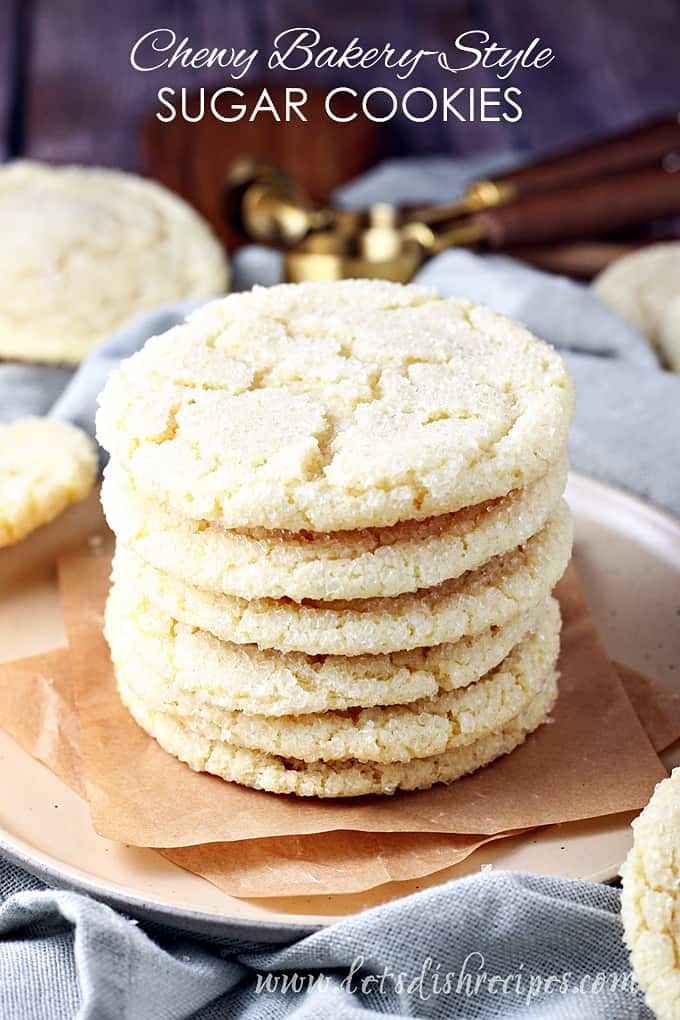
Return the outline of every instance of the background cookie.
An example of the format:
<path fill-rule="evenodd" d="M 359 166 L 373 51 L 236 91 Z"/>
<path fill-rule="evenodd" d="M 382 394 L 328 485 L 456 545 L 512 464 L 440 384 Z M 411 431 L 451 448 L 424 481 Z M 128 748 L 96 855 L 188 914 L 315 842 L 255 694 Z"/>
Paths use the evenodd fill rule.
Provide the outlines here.
<path fill-rule="evenodd" d="M 226 711 L 203 697 L 173 698 L 157 665 L 128 660 L 128 667 L 117 666 L 118 679 L 148 707 L 170 714 L 191 731 L 211 741 L 230 744 L 306 762 L 355 760 L 382 763 L 403 762 L 430 757 L 471 744 L 491 733 L 497 732 L 526 709 L 553 676 L 559 648 L 559 617 L 554 617 L 536 632 L 526 636 L 495 669 L 468 686 L 405 705 L 309 715 L 272 717 L 247 713 Z"/>
<path fill-rule="evenodd" d="M 0 168 L 0 220 L 3 229 L 0 250 L 0 357 L 20 360 L 76 364 L 98 343 L 136 315 L 173 301 L 195 297 L 211 297 L 224 291 L 229 280 L 225 253 L 206 223 L 187 203 L 156 183 L 119 171 L 78 167 L 55 167 L 32 162 L 16 162 Z"/>
<path fill-rule="evenodd" d="M 222 743 L 215 744 L 196 734 L 167 714 L 150 709 L 122 682 L 119 687 L 122 700 L 140 726 L 157 740 L 162 747 L 197 771 L 205 771 L 247 786 L 276 793 L 323 797 L 343 797 L 373 794 L 390 794 L 400 790 L 426 789 L 439 782 L 451 782 L 486 765 L 517 747 L 546 720 L 555 702 L 557 691 L 556 677 L 547 678 L 544 688 L 524 713 L 518 716 L 500 731 L 465 747 L 456 749 L 435 757 L 385 765 L 362 762 L 317 763 L 308 764 Z"/>
<path fill-rule="evenodd" d="M 38 527 L 51 521 L 69 505 L 85 497 L 93 488 L 98 468 L 98 460 L 95 445 L 83 431 L 67 423 L 51 419 L 31 418 L 0 426 L 0 547 L 18 541 Z"/>
<path fill-rule="evenodd" d="M 680 242 L 665 242 L 643 248 L 616 260 L 594 280 L 592 286 L 598 297 L 639 330 L 653 344 L 670 367 L 678 367 L 680 363 L 680 341 L 668 343 L 673 332 L 672 325 L 662 326 L 666 310 L 673 300 L 680 296 Z"/>
<path fill-rule="evenodd" d="M 168 574 L 144 563 L 127 548 L 117 547 L 112 577 L 135 585 L 150 603 L 156 603 L 176 620 L 210 632 L 221 640 L 287 651 L 340 655 L 376 654 L 441 644 L 480 634 L 492 625 L 502 626 L 518 614 L 545 600 L 565 569 L 570 555 L 572 538 L 571 514 L 562 501 L 543 529 L 518 548 L 493 559 L 479 569 L 430 589 L 384 598 L 298 604 L 288 600 L 259 599 L 250 601 L 233 596 L 214 594 L 176 580 Z"/>
<path fill-rule="evenodd" d="M 646 1002 L 660 1020 L 677 1020 L 680 1016 L 680 965 L 678 956 L 680 949 L 680 769 L 675 769 L 670 778 L 658 785 L 648 805 L 633 824 L 634 845 L 621 871 L 623 880 L 622 915 L 626 942 L 629 948 L 635 975 L 645 994 Z"/>
<path fill-rule="evenodd" d="M 285 285 L 235 294 L 196 311 L 185 324 L 151 340 L 110 378 L 100 400 L 97 426 L 100 443 L 127 468 L 141 492 L 166 503 L 180 515 L 223 522 L 227 527 L 327 531 L 392 525 L 401 520 L 420 520 L 499 497 L 539 479 L 562 453 L 573 406 L 573 388 L 561 356 L 516 323 L 459 299 L 441 299 L 433 291 L 383 282 L 354 280 L 328 284 Z"/>
<path fill-rule="evenodd" d="M 658 336 L 658 346 L 661 354 L 669 368 L 680 373 L 680 281 L 678 287 L 678 296 L 674 297 L 665 309 L 661 318 Z"/>
<path fill-rule="evenodd" d="M 182 518 L 159 501 L 146 499 L 135 487 L 128 474 L 113 461 L 108 464 L 102 489 L 102 501 L 109 524 L 120 542 L 130 547 L 142 560 L 202 589 L 249 598 L 279 598 L 332 600 L 391 596 L 435 585 L 475 568 L 526 540 L 543 526 L 565 489 L 567 465 L 563 457 L 541 479 L 498 500 L 419 522 L 404 522 L 391 527 L 329 533 L 245 532 L 226 529 L 218 524 Z"/>

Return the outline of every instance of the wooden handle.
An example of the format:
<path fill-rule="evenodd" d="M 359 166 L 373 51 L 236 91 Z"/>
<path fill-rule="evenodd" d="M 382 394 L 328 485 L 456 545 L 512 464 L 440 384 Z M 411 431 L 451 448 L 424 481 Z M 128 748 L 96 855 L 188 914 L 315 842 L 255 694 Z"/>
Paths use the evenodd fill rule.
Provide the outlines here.
<path fill-rule="evenodd" d="M 470 220 L 479 226 L 487 244 L 494 249 L 504 249 L 514 245 L 537 244 L 570 239 L 604 236 L 611 232 L 664 217 L 680 214 L 680 174 L 657 168 L 620 175 L 612 180 L 591 182 L 556 192 L 542 194 L 518 200 L 510 205 L 477 213 Z"/>
<path fill-rule="evenodd" d="M 528 263 L 546 271 L 581 279 L 591 279 L 602 271 L 615 260 L 642 247 L 640 242 L 617 242 L 593 239 L 566 242 L 553 245 L 526 246 L 509 249 L 508 254 L 515 258 Z"/>
<path fill-rule="evenodd" d="M 522 197 L 544 191 L 566 187 L 588 180 L 604 177 L 657 163 L 665 156 L 674 152 L 680 152 L 680 115 L 674 114 L 576 150 L 550 157 L 506 174 L 495 180 L 500 185 L 511 185 L 513 196 Z"/>

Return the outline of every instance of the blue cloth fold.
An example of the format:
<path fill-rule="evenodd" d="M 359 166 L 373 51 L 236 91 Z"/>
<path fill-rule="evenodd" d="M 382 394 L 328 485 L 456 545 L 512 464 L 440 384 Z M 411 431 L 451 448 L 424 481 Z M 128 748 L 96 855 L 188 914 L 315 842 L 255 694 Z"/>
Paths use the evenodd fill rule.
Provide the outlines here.
<path fill-rule="evenodd" d="M 70 1019 L 179 1020 L 183 1018 L 362 1018 L 370 1015 L 479 1018 L 506 1017 L 602 1020 L 651 1017 L 631 979 L 620 930 L 618 891 L 589 883 L 503 873 L 484 873 L 351 917 L 284 948 L 202 943 L 179 933 L 138 925 L 83 895 L 49 889 L 13 865 L 0 861 L 0 1017 L 4 1020 Z M 572 463 L 579 470 L 629 489 L 680 515 L 680 377 L 662 372 L 646 342 L 582 286 L 504 259 L 451 250 L 426 264 L 416 281 L 482 302 L 525 322 L 532 330 L 564 351 L 576 380 L 577 407 L 570 447 Z M 0 365 L 0 420 L 47 412 L 93 431 L 97 395 L 112 368 L 148 338 L 178 322 L 193 305 L 166 307 L 126 326 L 91 355 L 77 372 L 34 366 Z M 451 199 L 475 176 L 512 165 L 517 156 L 507 155 L 470 161 L 408 160 L 385 165 L 342 191 L 342 201 L 363 204 L 374 200 L 425 201 Z M 236 288 L 281 280 L 281 258 L 272 251 L 254 247 L 240 251 L 234 263 Z M 433 993 L 433 981 L 450 971 L 453 991 Z"/>
<path fill-rule="evenodd" d="M 505 872 L 483 872 L 351 917 L 287 946 L 210 947 L 178 935 L 150 938 L 143 926 L 82 895 L 47 889 L 9 864 L 0 864 L 0 885 L 6 897 L 0 904 L 0 1013 L 4 1020 L 162 1020 L 236 1018 L 362 1020 L 371 1016 L 446 1018 L 517 1018 L 536 1020 L 652 1020 L 630 970 L 619 918 L 619 895 L 616 889 L 591 883 Z"/>

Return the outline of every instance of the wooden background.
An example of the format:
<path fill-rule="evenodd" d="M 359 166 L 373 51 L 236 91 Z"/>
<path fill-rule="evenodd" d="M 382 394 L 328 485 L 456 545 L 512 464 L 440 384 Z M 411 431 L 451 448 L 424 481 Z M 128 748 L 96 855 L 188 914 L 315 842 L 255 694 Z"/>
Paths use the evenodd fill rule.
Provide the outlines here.
<path fill-rule="evenodd" d="M 0 0 L 0 158 L 22 155 L 61 161 L 72 160 L 134 168 L 139 165 L 138 129 L 147 110 L 156 107 L 155 92 L 160 85 L 223 84 L 223 72 L 173 72 L 154 75 L 135 72 L 129 66 L 129 48 L 140 35 L 154 27 L 171 27 L 197 45 L 222 45 L 266 48 L 277 31 L 297 25 L 313 25 L 322 31 L 325 43 L 343 43 L 356 31 L 365 45 L 391 42 L 397 47 L 443 48 L 463 30 L 485 27 L 502 46 L 525 46 L 535 34 L 558 54 L 551 68 L 521 74 L 511 82 L 524 89 L 524 119 L 518 124 L 394 124 L 389 144 L 393 152 L 468 152 L 508 144 L 544 151 L 680 106 L 680 0 L 405 0 L 194 0 Z M 384 69 L 354 74 L 316 73 L 319 84 L 347 83 L 364 90 L 374 84 L 393 84 Z M 448 76 L 432 68 L 429 73 L 418 72 L 418 84 L 440 88 Z M 466 72 L 465 86 L 498 84 L 489 72 Z"/>

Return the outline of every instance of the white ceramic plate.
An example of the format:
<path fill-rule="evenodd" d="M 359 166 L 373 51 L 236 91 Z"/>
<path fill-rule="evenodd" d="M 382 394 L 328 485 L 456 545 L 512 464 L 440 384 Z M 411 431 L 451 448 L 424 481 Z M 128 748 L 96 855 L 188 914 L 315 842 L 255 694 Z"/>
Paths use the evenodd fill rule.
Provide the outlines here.
<path fill-rule="evenodd" d="M 32 872 L 55 884 L 87 891 L 135 915 L 205 934 L 273 940 L 289 938 L 357 911 L 479 869 L 482 865 L 602 880 L 614 878 L 630 844 L 629 815 L 549 827 L 532 834 L 489 844 L 462 864 L 417 881 L 390 884 L 356 895 L 249 900 L 232 898 L 149 850 L 125 847 L 103 839 L 92 831 L 86 804 L 0 732 L 0 850 Z M 598 626 L 609 654 L 680 691 L 680 522 L 623 493 L 581 476 L 571 476 L 567 495 L 576 519 L 576 558 Z M 102 525 L 94 498 L 18 547 L 0 553 L 0 661 L 39 653 L 64 643 L 53 557 L 69 542 Z"/>

